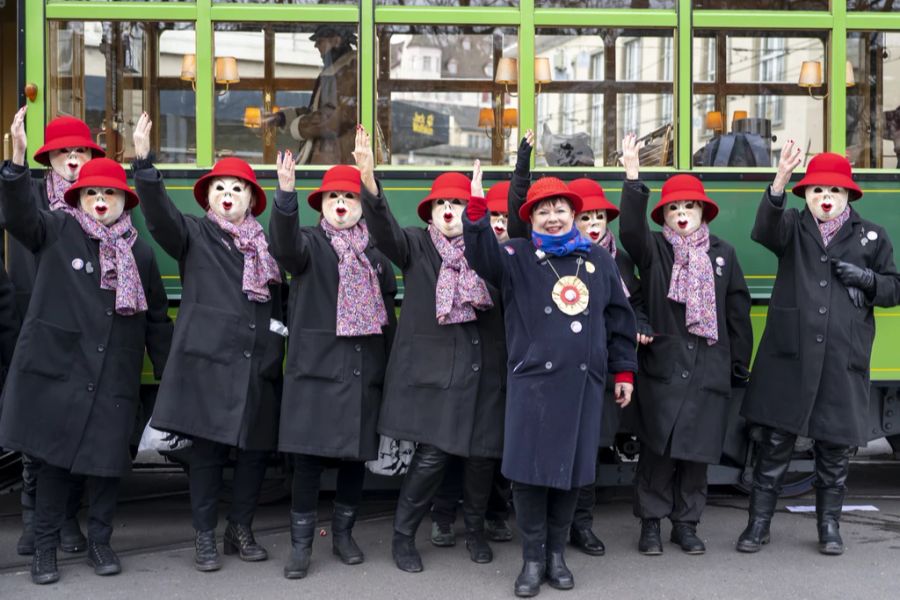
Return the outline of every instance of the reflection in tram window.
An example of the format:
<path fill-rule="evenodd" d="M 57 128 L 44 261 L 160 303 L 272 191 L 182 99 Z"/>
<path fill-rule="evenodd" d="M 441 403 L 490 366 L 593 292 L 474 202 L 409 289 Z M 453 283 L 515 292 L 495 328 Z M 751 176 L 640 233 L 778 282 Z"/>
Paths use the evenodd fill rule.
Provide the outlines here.
<path fill-rule="evenodd" d="M 847 57 L 855 85 L 847 88 L 847 134 L 847 155 L 855 167 L 870 168 L 897 168 L 900 164 L 900 32 L 866 32 L 849 32 L 847 43 Z"/>
<path fill-rule="evenodd" d="M 829 11 L 829 0 L 693 0 L 693 9 L 715 9 L 748 10 L 758 11 L 763 10 L 792 10 L 815 11 Z"/>
<path fill-rule="evenodd" d="M 49 36 L 48 82 L 49 86 L 47 116 L 72 115 L 85 121 L 108 156 L 122 162 L 133 159 L 131 143 L 133 127 L 142 111 L 147 110 L 155 123 L 151 145 L 160 162 L 181 163 L 194 162 L 196 155 L 195 118 L 195 96 L 191 81 L 181 78 L 185 56 L 195 56 L 195 37 L 192 23 L 65 21 L 50 21 Z"/>
<path fill-rule="evenodd" d="M 535 0 L 535 8 L 600 8 L 665 9 L 674 9 L 676 0 Z"/>

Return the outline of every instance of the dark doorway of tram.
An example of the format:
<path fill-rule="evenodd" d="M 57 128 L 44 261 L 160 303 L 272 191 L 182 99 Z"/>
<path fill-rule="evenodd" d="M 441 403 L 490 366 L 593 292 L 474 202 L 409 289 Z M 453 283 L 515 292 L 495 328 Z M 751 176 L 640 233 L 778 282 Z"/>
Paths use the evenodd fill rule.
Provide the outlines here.
<path fill-rule="evenodd" d="M 18 0 L 0 0 L 0 123 L 3 133 L 3 146 L 2 153 L 5 160 L 11 153 L 11 142 L 7 137 L 9 125 L 19 105 L 22 87 L 21 82 L 20 61 L 21 55 L 20 48 L 24 47 L 18 35 L 19 25 L 19 14 L 17 8 L 25 3 Z"/>

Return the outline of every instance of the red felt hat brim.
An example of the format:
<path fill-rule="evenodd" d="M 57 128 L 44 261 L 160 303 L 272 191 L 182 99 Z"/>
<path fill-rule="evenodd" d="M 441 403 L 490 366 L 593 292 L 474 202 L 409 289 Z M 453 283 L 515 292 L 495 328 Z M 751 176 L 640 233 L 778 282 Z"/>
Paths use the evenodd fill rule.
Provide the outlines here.
<path fill-rule="evenodd" d="M 706 196 L 699 197 L 698 193 L 694 191 L 676 191 L 670 193 L 660 200 L 651 212 L 651 217 L 653 221 L 662 226 L 665 222 L 662 213 L 662 209 L 669 203 L 681 201 L 699 201 L 703 203 L 703 218 L 705 222 L 709 223 L 717 216 L 719 209 L 717 205 L 713 200 Z"/>
<path fill-rule="evenodd" d="M 530 222 L 532 209 L 539 203 L 550 198 L 562 198 L 569 201 L 572 207 L 574 213 L 582 212 L 582 208 L 583 202 L 581 197 L 573 192 L 566 190 L 560 190 L 556 191 L 549 191 L 527 200 L 519 209 L 519 216 L 523 221 Z"/>
<path fill-rule="evenodd" d="M 493 200 L 487 202 L 487 210 L 490 214 L 490 212 L 498 212 L 504 214 L 508 214 L 508 204 L 506 198 L 501 200 Z"/>
<path fill-rule="evenodd" d="M 92 158 L 102 158 L 106 156 L 105 151 L 93 141 L 88 138 L 77 136 L 63 136 L 46 143 L 38 149 L 34 156 L 35 161 L 45 166 L 50 167 L 49 152 L 51 151 L 71 147 L 69 148 L 84 147 L 90 149 L 92 154 Z"/>
<path fill-rule="evenodd" d="M 862 197 L 863 193 L 857 184 L 850 178 L 843 174 L 830 172 L 819 172 L 817 173 L 807 173 L 793 188 L 793 193 L 800 197 L 805 197 L 805 189 L 810 186 L 835 186 L 848 189 L 848 196 L 850 201 L 855 201 Z"/>
<path fill-rule="evenodd" d="M 212 178 L 223 177 L 232 177 L 241 179 L 252 187 L 256 201 L 250 213 L 255 217 L 258 216 L 264 212 L 267 204 L 265 192 L 259 184 L 246 178 L 244 174 L 236 171 L 221 169 L 215 172 L 212 171 L 202 176 L 195 182 L 193 190 L 195 199 L 204 210 L 208 210 L 207 190 L 209 182 Z"/>
<path fill-rule="evenodd" d="M 588 196 L 582 198 L 582 207 L 580 212 L 583 212 L 597 210 L 605 210 L 607 214 L 607 222 L 610 222 L 614 220 L 618 217 L 620 212 L 618 208 L 610 202 L 605 197 L 599 196 Z"/>
<path fill-rule="evenodd" d="M 333 191 L 346 192 L 352 192 L 358 195 L 362 192 L 359 180 L 355 182 L 347 180 L 336 180 L 325 183 L 319 188 L 309 194 L 307 199 L 310 207 L 319 212 L 322 210 L 322 197 L 325 192 Z"/>
<path fill-rule="evenodd" d="M 466 201 L 470 198 L 471 190 L 467 189 L 452 187 L 447 187 L 438 190 L 434 190 L 419 203 L 417 209 L 417 214 L 423 221 L 427 223 L 431 221 L 431 202 L 435 200 L 444 199 L 456 199 Z"/>
<path fill-rule="evenodd" d="M 80 197 L 79 190 L 92 187 L 103 188 L 111 188 L 123 191 L 126 195 L 125 210 L 131 210 L 139 204 L 139 199 L 135 192 L 116 178 L 97 175 L 95 176 L 81 178 L 68 188 L 64 194 L 64 200 L 70 205 L 77 208 Z"/>

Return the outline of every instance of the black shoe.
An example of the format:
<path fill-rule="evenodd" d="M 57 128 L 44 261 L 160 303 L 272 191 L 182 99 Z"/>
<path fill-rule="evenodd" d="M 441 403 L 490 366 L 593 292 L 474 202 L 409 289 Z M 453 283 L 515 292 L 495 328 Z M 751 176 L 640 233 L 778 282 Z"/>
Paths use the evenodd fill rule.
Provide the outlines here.
<path fill-rule="evenodd" d="M 594 533 L 590 527 L 580 528 L 572 527 L 570 531 L 570 543 L 576 548 L 586 554 L 593 556 L 603 556 L 605 553 L 605 547 L 603 543 Z"/>
<path fill-rule="evenodd" d="M 317 512 L 297 513 L 292 511 L 290 532 L 291 540 L 291 552 L 288 563 L 284 566 L 284 577 L 288 579 L 297 579 L 304 578 L 308 572 L 310 563 Z"/>
<path fill-rule="evenodd" d="M 751 518 L 747 526 L 740 536 L 736 546 L 737 551 L 745 553 L 754 553 L 759 551 L 763 545 L 770 543 L 769 521 Z"/>
<path fill-rule="evenodd" d="M 546 563 L 542 561 L 525 561 L 523 565 L 522 569 L 515 582 L 514 592 L 517 597 L 535 597 L 540 591 L 540 587 L 545 578 Z"/>
<path fill-rule="evenodd" d="M 569 590 L 574 588 L 574 576 L 565 563 L 563 552 L 550 552 L 547 557 L 546 574 L 546 579 L 551 587 L 561 590 Z"/>
<path fill-rule="evenodd" d="M 696 524 L 685 522 L 674 522 L 672 528 L 670 540 L 677 545 L 679 545 L 684 552 L 691 555 L 697 555 L 704 554 L 706 549 L 704 544 L 696 534 Z"/>
<path fill-rule="evenodd" d="M 447 524 L 435 522 L 432 522 L 431 534 L 430 539 L 432 544 L 437 547 L 451 547 L 456 545 L 456 538 L 452 524 Z"/>
<path fill-rule="evenodd" d="M 79 553 L 87 550 L 87 540 L 81 530 L 77 517 L 73 517 L 65 520 L 60 530 L 60 546 L 63 552 L 70 553 Z"/>
<path fill-rule="evenodd" d="M 223 549 L 225 555 L 231 555 L 238 553 L 241 560 L 249 562 L 255 562 L 267 560 L 268 556 L 266 549 L 256 542 L 251 527 L 246 525 L 229 522 L 224 534 Z"/>
<path fill-rule="evenodd" d="M 646 555 L 661 555 L 663 551 L 660 533 L 660 523 L 659 519 L 641 519 L 641 532 L 638 547 L 640 553 Z"/>
<path fill-rule="evenodd" d="M 332 525 L 332 546 L 333 554 L 339 557 L 344 564 L 352 565 L 364 563 L 364 555 L 352 537 L 352 530 L 355 524 L 357 510 L 351 506 L 335 504 Z"/>
<path fill-rule="evenodd" d="M 490 563 L 493 559 L 493 554 L 486 537 L 482 531 L 478 533 L 467 533 L 466 538 L 466 546 L 469 552 L 471 560 L 476 563 L 483 564 Z"/>
<path fill-rule="evenodd" d="M 34 510 L 32 509 L 23 508 L 22 515 L 22 523 L 23 527 L 22 532 L 17 542 L 17 554 L 24 556 L 33 554 L 35 550 L 35 539 L 33 526 Z"/>
<path fill-rule="evenodd" d="M 96 575 L 103 576 L 115 575 L 121 573 L 121 565 L 118 557 L 109 545 L 90 540 L 88 544 L 88 563 L 94 570 Z"/>
<path fill-rule="evenodd" d="M 819 541 L 818 546 L 820 553 L 827 555 L 841 555 L 844 551 L 844 546 L 839 529 L 839 521 L 842 514 L 844 492 L 843 488 L 817 488 L 816 495 L 817 525 Z M 822 479 L 830 483 L 834 479 L 827 479 L 823 475 Z M 846 476 L 846 465 L 843 475 Z"/>
<path fill-rule="evenodd" d="M 485 519 L 485 533 L 488 540 L 496 542 L 504 542 L 512 540 L 513 534 L 505 519 Z"/>
<path fill-rule="evenodd" d="M 216 545 L 215 530 L 195 531 L 195 567 L 198 571 L 205 572 L 216 571 L 221 568 L 221 564 Z"/>
<path fill-rule="evenodd" d="M 57 566 L 57 559 L 56 548 L 49 548 L 47 549 L 35 549 L 33 553 L 31 573 L 33 583 L 41 585 L 58 582 L 60 576 Z"/>
<path fill-rule="evenodd" d="M 819 552 L 826 555 L 840 555 L 844 553 L 844 545 L 839 530 L 839 522 L 835 520 L 827 520 L 818 524 L 818 530 L 819 542 L 818 544 Z"/>
<path fill-rule="evenodd" d="M 392 556 L 398 569 L 411 573 L 417 573 L 423 571 L 423 565 L 419 554 L 415 546 L 415 541 L 413 537 L 405 535 L 395 531 L 393 535 L 392 544 Z"/>

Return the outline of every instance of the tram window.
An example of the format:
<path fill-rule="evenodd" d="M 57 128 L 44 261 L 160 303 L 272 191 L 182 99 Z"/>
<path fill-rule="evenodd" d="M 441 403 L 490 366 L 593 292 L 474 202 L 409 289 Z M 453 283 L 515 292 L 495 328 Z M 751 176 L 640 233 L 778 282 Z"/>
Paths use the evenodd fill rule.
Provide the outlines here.
<path fill-rule="evenodd" d="M 694 166 L 770 167 L 775 165 L 783 143 L 790 138 L 797 141 L 809 157 L 823 151 L 827 132 L 826 102 L 820 98 L 827 93 L 828 75 L 823 73 L 824 87 L 812 90 L 798 86 L 802 63 L 817 60 L 820 66 L 825 64 L 827 32 L 765 31 L 705 31 L 695 30 L 693 44 L 693 63 L 692 142 Z"/>
<path fill-rule="evenodd" d="M 620 8 L 643 9 L 649 8 L 654 9 L 675 9 L 676 0 L 535 0 L 535 8 Z"/>
<path fill-rule="evenodd" d="M 384 164 L 407 165 L 456 165 L 469 167 L 476 158 L 487 164 L 513 164 L 518 140 L 518 102 L 515 84 L 496 84 L 494 75 L 502 58 L 517 58 L 518 42 L 515 29 L 486 26 L 468 27 L 386 25 L 377 27 L 377 115 L 378 161 Z"/>
<path fill-rule="evenodd" d="M 885 12 L 900 11 L 900 3 L 896 2 L 896 0 L 847 0 L 847 7 L 849 11 L 883 11 Z"/>
<path fill-rule="evenodd" d="M 793 10 L 816 11 L 829 11 L 829 0 L 693 0 L 693 9 L 718 9 L 741 10 Z"/>
<path fill-rule="evenodd" d="M 194 162 L 196 155 L 195 120 L 195 95 L 190 82 L 180 79 L 183 55 L 195 53 L 195 39 L 193 24 L 187 23 L 68 21 L 49 21 L 48 95 L 47 116 L 70 115 L 83 119 L 89 126 L 98 143 L 106 150 L 107 155 L 123 162 L 133 159 L 132 129 L 143 110 L 149 111 L 155 124 L 151 145 L 160 162 L 181 163 Z"/>
<path fill-rule="evenodd" d="M 376 0 L 377 4 L 382 5 L 423 6 L 459 6 L 474 7 L 478 6 L 501 7 L 515 7 L 519 5 L 519 0 Z"/>
<path fill-rule="evenodd" d="M 896 169 L 900 164 L 900 66 L 897 59 L 900 55 L 900 32 L 855 31 L 848 34 L 847 47 L 847 59 L 853 71 L 854 85 L 847 88 L 847 127 L 846 132 L 847 154 L 854 166 L 864 168 L 887 168 Z"/>
<path fill-rule="evenodd" d="M 536 56 L 549 58 L 552 82 L 541 86 L 537 99 L 537 148 L 536 161 L 538 165 L 585 167 L 617 165 L 620 142 L 625 134 L 633 132 L 647 139 L 648 145 L 644 158 L 647 166 L 669 166 L 674 162 L 674 83 L 674 56 L 672 30 L 573 28 L 537 28 L 535 40 Z"/>
<path fill-rule="evenodd" d="M 220 23 L 214 25 L 215 62 L 221 70 L 217 75 L 215 103 L 215 151 L 217 157 L 237 156 L 253 163 L 274 163 L 277 150 L 291 149 L 298 157 L 298 164 L 328 165 L 353 162 L 352 155 L 358 118 L 357 91 L 358 38 L 356 24 Z"/>
<path fill-rule="evenodd" d="M 214 3 L 231 3 L 254 4 L 278 4 L 283 5 L 287 4 L 302 5 L 329 4 L 357 4 L 359 0 L 213 0 Z"/>

